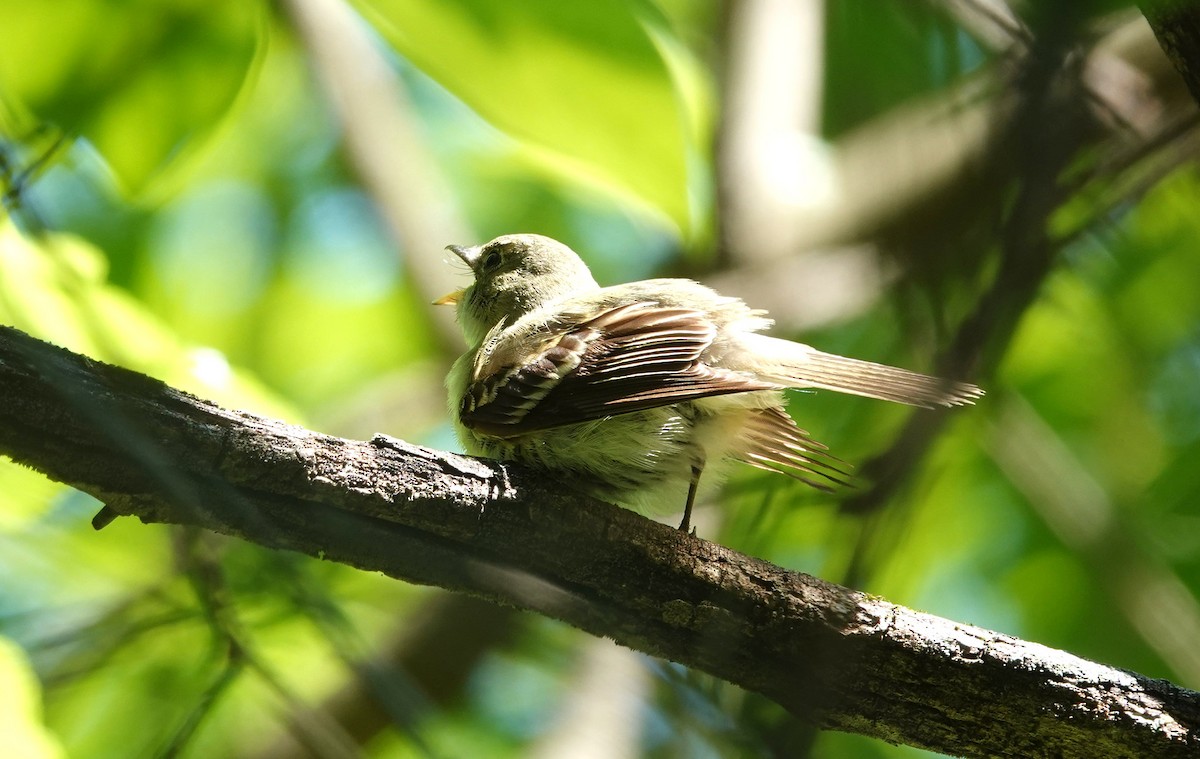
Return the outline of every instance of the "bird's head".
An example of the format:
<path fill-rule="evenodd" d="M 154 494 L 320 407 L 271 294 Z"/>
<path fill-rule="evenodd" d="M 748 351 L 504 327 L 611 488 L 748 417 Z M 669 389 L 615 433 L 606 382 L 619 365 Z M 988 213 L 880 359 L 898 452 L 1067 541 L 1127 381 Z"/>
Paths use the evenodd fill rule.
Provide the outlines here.
<path fill-rule="evenodd" d="M 534 234 L 514 234 L 498 237 L 484 244 L 470 247 L 451 245 L 447 247 L 470 267 L 476 279 L 472 285 L 437 300 L 436 304 L 456 304 L 459 322 L 469 343 L 478 344 L 489 330 L 504 318 L 509 323 L 543 306 L 569 296 L 585 293 L 598 287 L 588 268 L 573 250 L 552 238 Z"/>

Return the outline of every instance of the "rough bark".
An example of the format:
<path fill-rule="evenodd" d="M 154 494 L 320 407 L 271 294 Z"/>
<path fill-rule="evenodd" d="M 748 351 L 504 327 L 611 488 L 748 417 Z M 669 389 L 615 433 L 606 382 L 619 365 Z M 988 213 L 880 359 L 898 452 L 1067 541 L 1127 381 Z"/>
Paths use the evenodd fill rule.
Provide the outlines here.
<path fill-rule="evenodd" d="M 99 498 L 110 511 L 151 522 L 194 525 L 274 548 L 289 549 L 412 582 L 440 586 L 545 614 L 640 651 L 681 663 L 770 697 L 794 715 L 819 725 L 963 756 L 1060 757 L 1186 757 L 1200 752 L 1200 694 L 987 630 L 924 614 L 755 559 L 579 495 L 524 469 L 423 448 L 383 436 L 365 442 L 335 438 L 244 412 L 226 410 L 133 372 L 93 361 L 0 326 L 0 452 Z"/>
<path fill-rule="evenodd" d="M 1200 6 L 1188 0 L 1142 0 L 1138 4 L 1151 27 L 1160 45 L 1175 68 L 1182 77 L 1194 99 L 1200 104 Z"/>

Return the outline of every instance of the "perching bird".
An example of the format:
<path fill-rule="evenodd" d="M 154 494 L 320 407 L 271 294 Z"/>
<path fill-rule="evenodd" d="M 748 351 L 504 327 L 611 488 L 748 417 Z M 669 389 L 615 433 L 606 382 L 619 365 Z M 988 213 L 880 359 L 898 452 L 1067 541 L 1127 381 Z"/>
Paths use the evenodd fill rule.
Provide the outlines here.
<path fill-rule="evenodd" d="M 654 279 L 601 288 L 579 256 L 564 244 L 537 234 L 504 235 L 478 247 L 447 246 L 473 270 L 474 284 L 437 300 L 437 304 L 457 304 L 457 318 L 470 347 L 447 376 L 451 413 L 462 443 L 469 453 L 536 466 L 598 497 L 646 513 L 669 513 L 687 488 L 681 531 L 686 531 L 704 467 L 732 459 L 788 475 L 822 490 L 845 482 L 846 472 L 785 412 L 784 388 L 820 388 L 923 407 L 967 405 L 983 394 L 979 388 L 884 365 L 824 353 L 806 345 L 757 333 L 773 324 L 763 312 L 687 279 Z"/>

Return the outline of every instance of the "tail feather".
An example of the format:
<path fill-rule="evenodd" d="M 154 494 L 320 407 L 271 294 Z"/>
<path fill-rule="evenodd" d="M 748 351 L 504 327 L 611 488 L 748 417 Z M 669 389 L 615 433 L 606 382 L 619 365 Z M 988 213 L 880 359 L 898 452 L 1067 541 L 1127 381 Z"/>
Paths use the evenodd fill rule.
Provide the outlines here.
<path fill-rule="evenodd" d="M 825 389 L 882 400 L 923 407 L 969 405 L 984 394 L 983 390 L 972 384 L 943 379 L 891 366 L 829 354 L 797 343 L 756 336 L 784 344 L 787 348 L 775 354 L 783 353 L 774 367 L 763 377 L 790 387 Z"/>
<path fill-rule="evenodd" d="M 828 453 L 825 446 L 809 437 L 781 407 L 773 406 L 753 411 L 747 421 L 739 442 L 739 450 L 735 457 L 748 464 L 769 471 L 786 474 L 817 489 L 828 492 L 838 485 L 850 485 L 851 477 L 846 464 Z"/>

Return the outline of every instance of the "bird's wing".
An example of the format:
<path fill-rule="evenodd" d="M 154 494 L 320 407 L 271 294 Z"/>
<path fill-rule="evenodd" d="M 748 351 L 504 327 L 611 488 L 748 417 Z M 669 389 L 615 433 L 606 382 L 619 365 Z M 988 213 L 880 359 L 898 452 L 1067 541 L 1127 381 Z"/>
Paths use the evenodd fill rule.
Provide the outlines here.
<path fill-rule="evenodd" d="M 505 343 L 504 330 L 496 331 L 485 340 L 460 410 L 462 424 L 485 434 L 508 437 L 531 431 L 587 421 L 716 395 L 781 388 L 775 384 L 707 365 L 701 357 L 717 335 L 717 327 L 703 311 L 638 302 L 609 309 L 568 329 L 552 330 L 536 350 L 514 362 L 505 357 L 515 355 Z"/>

